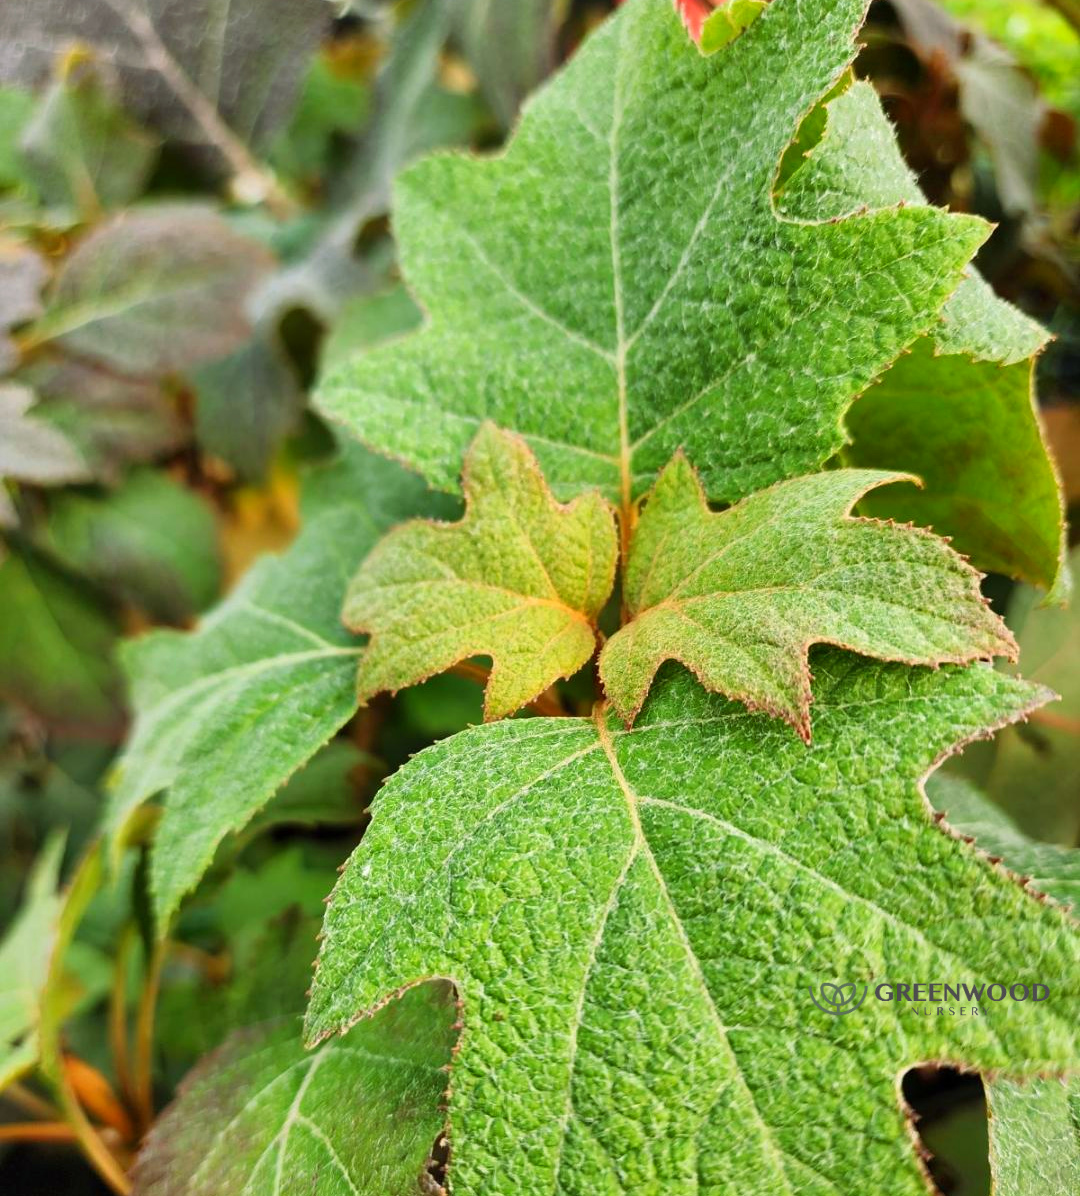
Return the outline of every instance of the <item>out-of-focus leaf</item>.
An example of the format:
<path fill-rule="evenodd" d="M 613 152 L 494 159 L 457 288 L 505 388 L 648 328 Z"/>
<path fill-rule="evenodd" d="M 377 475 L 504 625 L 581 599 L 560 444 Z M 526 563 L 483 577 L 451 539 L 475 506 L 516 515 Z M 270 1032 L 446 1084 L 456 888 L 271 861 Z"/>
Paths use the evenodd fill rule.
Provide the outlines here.
<path fill-rule="evenodd" d="M 1063 700 L 1048 707 L 1029 725 L 1004 731 L 987 751 L 966 753 L 963 764 L 980 786 L 1031 838 L 1071 846 L 1080 843 L 1080 618 L 1080 604 L 1074 602 L 1068 610 L 1038 607 L 1038 593 L 1025 587 L 1016 592 L 1006 618 L 1019 642 L 1022 673 L 1056 690 Z M 1072 551 L 1071 567 L 1080 568 L 1080 549 Z"/>
<path fill-rule="evenodd" d="M 102 208 L 118 207 L 132 201 L 142 192 L 157 153 L 157 140 L 139 126 L 123 111 L 103 76 L 88 61 L 74 63 L 51 87 L 22 134 L 19 148 L 25 163 L 25 173 L 46 205 L 69 209 L 89 219 L 98 216 Z"/>
<path fill-rule="evenodd" d="M 990 1161 L 994 1196 L 1057 1196 L 1080 1191 L 1080 1080 L 1036 1079 L 1024 1084 L 998 1079 L 986 1086 L 990 1136 Z"/>
<path fill-rule="evenodd" d="M 336 70 L 332 61 L 325 55 L 319 55 L 313 60 L 303 84 L 295 110 L 289 123 L 276 139 L 269 152 L 269 161 L 282 174 L 302 181 L 317 176 L 328 167 L 335 135 L 356 134 L 362 129 L 370 110 L 371 92 L 365 81 Z"/>
<path fill-rule="evenodd" d="M 1005 210 L 1013 214 L 1029 214 L 1037 209 L 1038 131 L 1046 111 L 1036 86 L 1006 49 L 979 33 L 970 34 L 933 0 L 889 0 L 913 46 L 925 56 L 950 66 L 959 85 L 959 107 L 963 116 L 990 153 L 994 163 L 998 193 Z"/>
<path fill-rule="evenodd" d="M 122 718 L 119 674 L 115 658 L 116 628 L 110 615 L 87 589 L 33 553 L 13 550 L 0 561 L 0 693 L 26 706 L 53 725 L 68 729 L 72 733 L 106 733 L 116 731 Z"/>
<path fill-rule="evenodd" d="M 224 1192 L 350 1193 L 354 1196 L 409 1196 L 420 1191 L 420 1178 L 445 1119 L 439 1105 L 447 1085 L 446 1070 L 456 1036 L 454 1000 L 447 984 L 416 987 L 349 1032 L 348 1036 L 307 1053 L 295 1018 L 241 1030 L 196 1068 L 182 1085 L 177 1099 L 156 1124 L 140 1154 L 134 1173 L 134 1196 L 216 1196 Z"/>
<path fill-rule="evenodd" d="M 253 336 L 237 351 L 195 369 L 190 380 L 197 391 L 196 432 L 203 449 L 226 460 L 246 480 L 262 479 L 282 438 L 294 429 L 306 399 L 295 367 L 281 341 L 277 320 L 273 313 L 258 320 Z"/>
<path fill-rule="evenodd" d="M 981 30 L 1010 50 L 1019 62 L 1035 76 L 1046 100 L 1080 118 L 1080 73 L 1077 66 L 1080 55 L 1080 29 L 1076 28 L 1046 0 L 937 0 L 941 7 L 967 25 Z"/>
<path fill-rule="evenodd" d="M 93 47 L 102 59 L 116 64 L 126 108 L 172 138 L 202 146 L 211 144 L 211 120 L 222 119 L 241 140 L 259 145 L 289 117 L 303 70 L 333 12 L 324 0 L 243 0 L 223 6 L 211 0 L 87 0 L 75 5 L 66 0 L 36 0 L 28 4 L 4 4 L 0 11 L 0 81 L 36 84 L 48 75 L 56 56 L 74 44 Z M 192 84 L 202 98 L 194 106 L 209 108 L 210 119 L 193 110 L 186 97 Z"/>
<path fill-rule="evenodd" d="M 18 186 L 27 182 L 24 170 L 24 164 L 18 148 L 20 137 L 35 108 L 35 97 L 29 92 L 18 88 L 0 87 L 0 191 Z"/>
<path fill-rule="evenodd" d="M 868 496 L 862 508 L 868 514 L 914 522 L 951 537 L 957 550 L 971 557 L 978 567 L 1020 577 L 1053 590 L 1058 598 L 1067 593 L 1068 573 L 1063 567 L 1064 523 L 1059 487 L 1034 409 L 1034 358 L 1048 338 L 1043 329 L 994 295 L 984 281 L 972 272 L 945 305 L 939 325 L 913 345 L 852 408 L 846 418 L 854 444 L 845 451 L 846 462 L 862 467 L 904 469 L 922 478 L 924 488 L 895 487 L 894 492 Z M 926 202 L 899 154 L 891 128 L 870 85 L 861 82 L 828 104 L 826 134 L 790 179 L 780 201 L 782 210 L 798 216 L 824 210 L 838 216 L 868 206 L 922 205 Z"/>
<path fill-rule="evenodd" d="M 18 360 L 18 350 L 8 334 L 10 330 L 37 317 L 42 311 L 40 292 L 48 276 L 48 270 L 43 260 L 35 251 L 19 242 L 0 240 L 0 376 L 15 367 Z"/>
<path fill-rule="evenodd" d="M 76 446 L 97 479 L 114 483 L 119 481 L 125 466 L 174 452 L 185 444 L 190 436 L 173 403 L 158 380 L 121 374 L 109 367 L 54 351 L 39 355 L 19 373 L 19 379 L 31 386 L 39 398 L 34 414 L 53 425 Z"/>
<path fill-rule="evenodd" d="M 215 519 L 207 502 L 156 470 L 144 469 L 134 472 L 118 490 L 101 496 L 75 492 L 60 493 L 51 501 L 42 543 L 69 568 L 84 574 L 121 599 L 141 607 L 161 622 L 181 622 L 209 604 L 218 594 L 221 572 Z"/>
<path fill-rule="evenodd" d="M 422 321 L 422 313 L 403 285 L 398 285 L 387 291 L 373 295 L 359 295 L 344 305 L 323 344 L 321 352 L 321 369 L 328 370 L 347 362 L 364 350 L 416 329 Z"/>
<path fill-rule="evenodd" d="M 74 353 L 127 373 L 157 374 L 186 369 L 237 350 L 252 333 L 246 305 L 255 285 L 269 273 L 273 263 L 269 254 L 255 242 L 239 235 L 216 213 L 197 206 L 173 205 L 125 212 L 102 225 L 81 242 L 62 267 L 44 315 L 31 332 L 35 342 L 55 340 Z"/>
<path fill-rule="evenodd" d="M 568 5 L 566 0 L 452 0 L 452 34 L 473 70 L 488 101 L 504 127 L 511 124 L 525 96 L 545 78 L 555 65 L 555 38 Z"/>
<path fill-rule="evenodd" d="M 17 384 L 0 382 L 0 479 L 6 477 L 41 485 L 57 485 L 88 480 L 92 475 L 82 455 L 59 430 L 37 417 L 33 409 L 34 395 L 28 388 Z"/>
<path fill-rule="evenodd" d="M 249 835 L 256 834 L 275 826 L 288 824 L 307 825 L 350 825 L 358 822 L 364 806 L 356 779 L 364 770 L 374 774 L 378 767 L 378 762 L 347 740 L 337 739 L 326 746 L 303 768 L 291 778 L 246 828 Z"/>
<path fill-rule="evenodd" d="M 1010 214 L 1032 214 L 1038 210 L 1039 130 L 1046 114 L 1036 86 L 1007 51 L 986 38 L 975 38 L 971 48 L 955 66 L 960 84 L 960 108 L 963 115 L 986 146 L 993 160 L 998 194 L 1005 211 Z"/>
<path fill-rule="evenodd" d="M 948 823 L 954 830 L 972 838 L 981 850 L 999 859 L 1012 871 L 1026 878 L 1035 891 L 1051 896 L 1066 906 L 1080 908 L 1080 849 L 1038 842 L 1025 835 L 1002 809 L 988 798 L 968 778 L 945 771 L 934 775 L 926 785 L 928 796 L 934 807 L 945 815 Z"/>
<path fill-rule="evenodd" d="M 64 837 L 60 835 L 51 838 L 42 851 L 31 873 L 20 911 L 0 946 L 0 1091 L 34 1065 L 38 1052 L 37 1033 L 40 992 L 46 978 L 61 899 L 57 894 L 60 867 L 64 851 Z"/>
<path fill-rule="evenodd" d="M 386 59 L 377 76 L 371 122 L 351 159 L 343 168 L 332 189 L 328 227 L 306 258 L 281 273 L 270 289 L 278 310 L 300 305 L 313 311 L 325 322 L 330 323 L 346 299 L 380 284 L 354 255 L 355 240 L 368 221 L 388 211 L 392 179 L 411 157 L 434 146 L 466 142 L 476 122 L 475 107 L 466 98 L 441 92 L 435 84 L 438 55 L 446 39 L 450 12 L 445 0 L 420 0 L 397 27 Z"/>

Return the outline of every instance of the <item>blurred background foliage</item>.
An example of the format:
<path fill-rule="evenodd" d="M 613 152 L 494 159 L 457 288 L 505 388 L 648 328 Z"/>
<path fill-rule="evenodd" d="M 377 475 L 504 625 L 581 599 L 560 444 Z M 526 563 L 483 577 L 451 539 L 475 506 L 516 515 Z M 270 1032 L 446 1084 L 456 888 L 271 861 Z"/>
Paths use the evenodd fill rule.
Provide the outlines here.
<path fill-rule="evenodd" d="M 53 892 L 91 844 L 127 714 L 118 642 L 153 625 L 191 627 L 261 555 L 286 548 L 298 530 L 304 479 L 338 452 L 334 434 L 306 406 L 319 369 L 416 325 L 419 315 L 398 281 L 389 208 L 392 177 L 414 155 L 441 146 L 497 149 L 524 98 L 610 9 L 599 0 L 356 0 L 345 13 L 323 0 L 243 0 L 214 22 L 209 0 L 38 0 L 0 8 L 0 920 L 10 943 L 55 915 Z M 233 1028 L 302 1003 L 324 894 L 364 827 L 364 808 L 379 778 L 420 747 L 480 719 L 480 687 L 448 675 L 363 710 L 236 842 L 228 843 L 179 923 L 164 962 L 155 1038 L 144 1059 L 117 1060 L 117 1025 L 143 1008 L 149 934 L 140 852 L 130 853 L 123 877 L 94 897 L 66 959 L 65 1050 L 84 1104 L 122 1159 L 140 1130 L 124 1111 L 143 1066 L 159 1109 L 189 1067 Z M 1072 507 L 1080 500 L 1080 10 L 1077 0 L 874 0 L 855 71 L 879 90 L 908 160 L 932 202 L 985 216 L 997 226 L 977 263 L 996 290 L 1056 333 L 1039 366 L 1039 399 Z M 1058 688 L 1065 702 L 964 757 L 956 774 L 980 786 L 998 830 L 1066 853 L 1080 845 L 1080 672 L 1074 614 L 1039 608 L 1028 590 L 991 577 L 986 586 L 1025 644 L 1025 672 Z M 989 1190 L 980 1085 L 921 1073 L 908 1083 L 942 1190 L 968 1195 Z M 4 1140 L 0 1125 L 0 1189 L 17 1193 L 103 1191 L 71 1147 Z M 25 1082 L 0 1094 L 3 1121 L 24 1122 L 43 1097 Z M 20 1005 L 35 977 L 0 978 L 0 1010 Z M 10 1057 L 34 1023 L 0 1018 Z"/>

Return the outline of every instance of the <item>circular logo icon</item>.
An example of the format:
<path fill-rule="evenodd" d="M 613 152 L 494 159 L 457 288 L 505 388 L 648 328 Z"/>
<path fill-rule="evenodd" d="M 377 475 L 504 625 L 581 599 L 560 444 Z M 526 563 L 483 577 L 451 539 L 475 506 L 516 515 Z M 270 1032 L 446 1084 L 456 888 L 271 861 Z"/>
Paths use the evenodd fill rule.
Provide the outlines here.
<path fill-rule="evenodd" d="M 842 1016 L 857 1010 L 865 1001 L 868 991 L 868 986 L 864 984 L 860 993 L 857 985 L 853 983 L 834 984 L 826 982 L 815 988 L 811 986 L 809 990 L 814 1004 L 824 1012 L 836 1016 Z"/>

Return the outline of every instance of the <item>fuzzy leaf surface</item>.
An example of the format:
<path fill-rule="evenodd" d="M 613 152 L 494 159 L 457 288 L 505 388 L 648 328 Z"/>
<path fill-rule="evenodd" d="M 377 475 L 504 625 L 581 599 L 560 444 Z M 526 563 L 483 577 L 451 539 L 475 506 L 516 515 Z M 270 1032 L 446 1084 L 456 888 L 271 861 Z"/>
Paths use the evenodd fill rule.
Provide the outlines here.
<path fill-rule="evenodd" d="M 1080 1082 L 1057 1079 L 1036 1079 L 1027 1084 L 999 1080 L 986 1086 L 990 1136 L 990 1163 L 994 1196 L 1045 1196 L 1050 1193 L 1070 1193 L 1080 1190 Z"/>
<path fill-rule="evenodd" d="M 445 1119 L 439 1107 L 447 1082 L 445 1069 L 455 1038 L 453 1001 L 444 986 L 426 986 L 412 991 L 349 1034 L 312 1052 L 305 1051 L 297 1019 L 290 1017 L 236 1032 L 186 1078 L 175 1101 L 154 1126 L 134 1171 L 134 1196 L 260 1196 L 271 1191 L 280 1196 L 419 1196 L 421 1174 Z"/>
<path fill-rule="evenodd" d="M 777 0 L 724 52 L 703 59 L 670 4 L 629 0 L 586 43 L 562 72 L 530 100 L 505 155 L 484 160 L 451 154 L 431 157 L 402 174 L 397 186 L 395 222 L 406 279 L 430 318 L 421 332 L 331 373 L 319 388 L 319 406 L 371 446 L 410 463 L 440 488 L 456 489 L 459 461 L 485 418 L 525 435 L 557 496 L 565 499 L 594 486 L 625 504 L 642 493 L 680 445 L 699 467 L 710 499 L 732 501 L 782 478 L 813 471 L 844 443 L 841 416 L 861 389 L 933 322 L 986 231 L 981 221 L 925 208 L 871 212 L 822 223 L 779 217 L 771 195 L 778 163 L 803 114 L 832 86 L 853 57 L 864 0 Z"/>
<path fill-rule="evenodd" d="M 943 309 L 941 321 L 886 373 L 849 412 L 846 421 L 854 442 L 846 452 L 847 461 L 858 466 L 909 470 L 924 481 L 922 489 L 898 488 L 869 495 L 863 504 L 865 512 L 933 527 L 980 568 L 1019 577 L 1047 588 L 1065 586 L 1063 509 L 1058 483 L 1036 412 L 1034 393 L 1034 359 L 1049 339 L 1045 330 L 995 295 L 973 268 Z M 894 133 L 870 84 L 860 82 L 828 105 L 826 133 L 779 199 L 782 212 L 805 219 L 844 215 L 866 207 L 903 203 L 925 207 L 926 201 L 900 154 Z"/>
<path fill-rule="evenodd" d="M 563 508 L 551 496 L 529 447 L 519 438 L 485 424 L 465 460 L 466 517 L 452 525 L 416 521 L 394 531 L 371 553 L 350 585 L 344 608 L 345 624 L 373 636 L 359 666 L 358 689 L 362 704 L 381 691 L 396 691 L 479 654 L 494 658 L 485 698 L 485 715 L 490 720 L 513 713 L 562 677 L 569 677 L 588 661 L 597 646 L 594 622 L 612 590 L 618 551 L 613 512 L 599 493 L 585 494 Z"/>
<path fill-rule="evenodd" d="M 783 482 L 720 513 L 712 514 L 691 465 L 679 454 L 660 476 L 633 538 L 623 593 L 630 619 L 605 645 L 599 664 L 606 694 L 623 719 L 634 720 L 658 668 L 668 659 L 689 667 L 707 688 L 787 719 L 807 740 L 810 735 L 810 680 L 808 653 L 812 643 L 828 643 L 880 659 L 917 664 L 958 663 L 1016 653 L 1016 646 L 1004 623 L 989 610 L 979 591 L 979 575 L 938 539 L 924 532 L 851 517 L 851 510 L 865 493 L 904 476 L 843 469 Z"/>
<path fill-rule="evenodd" d="M 135 809 L 151 796 L 167 790 L 151 860 L 151 882 L 157 915 L 163 926 L 185 893 L 198 881 L 224 836 L 245 826 L 287 779 L 336 733 L 356 709 L 354 674 L 360 649 L 338 617 L 345 588 L 359 561 L 393 523 L 424 508 L 422 483 L 395 466 L 366 454 L 350 474 L 349 501 L 320 506 L 288 553 L 260 561 L 194 633 L 156 631 L 129 642 L 124 653 L 135 714 L 134 728 L 115 772 L 105 823 L 119 847 L 125 826 Z"/>
<path fill-rule="evenodd" d="M 934 825 L 919 781 L 946 752 L 1046 700 L 1044 692 L 982 666 L 914 670 L 822 650 L 815 658 L 815 738 L 809 748 L 785 724 L 705 692 L 680 670 L 661 679 L 632 732 L 613 719 L 511 720 L 463 732 L 419 754 L 391 778 L 375 801 L 373 821 L 333 893 L 307 1023 L 312 1040 L 342 1030 L 404 984 L 432 975 L 452 978 L 463 1004 L 464 1035 L 453 1066 L 450 1104 L 451 1176 L 457 1196 L 649 1193 L 667 1196 L 922 1195 L 926 1191 L 897 1098 L 897 1074 L 920 1060 L 941 1059 L 1021 1077 L 1080 1062 L 1080 933 L 1059 908 L 1034 901 L 1014 880 Z M 869 1001 L 853 1016 L 831 1017 L 811 1003 L 808 985 L 906 979 L 1031 982 L 1053 976 L 1053 999 L 1041 1006 L 991 1004 L 979 1019 L 929 1018 L 906 1006 Z"/>

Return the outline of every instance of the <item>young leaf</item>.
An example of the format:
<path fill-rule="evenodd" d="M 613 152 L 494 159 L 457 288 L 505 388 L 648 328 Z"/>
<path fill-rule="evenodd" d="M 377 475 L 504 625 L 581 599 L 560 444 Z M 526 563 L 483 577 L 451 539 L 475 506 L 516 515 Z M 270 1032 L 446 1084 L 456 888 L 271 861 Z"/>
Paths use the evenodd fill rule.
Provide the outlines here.
<path fill-rule="evenodd" d="M 1045 701 L 1046 693 L 984 667 L 913 670 L 824 651 L 815 659 L 815 740 L 808 748 L 784 724 L 706 694 L 684 673 L 661 681 L 632 732 L 610 718 L 513 720 L 469 730 L 422 752 L 391 778 L 375 802 L 373 822 L 342 876 L 330 905 L 307 1024 L 312 1041 L 342 1030 L 401 986 L 432 975 L 453 979 L 463 1006 L 464 1036 L 453 1067 L 450 1111 L 451 1173 L 458 1196 L 528 1193 L 738 1192 L 750 1196 L 819 1192 L 916 1196 L 926 1191 L 897 1095 L 896 1074 L 921 1060 L 936 1059 L 1020 1077 L 1080 1064 L 1080 934 L 1059 908 L 1034 901 L 1014 880 L 934 825 L 919 782 L 943 754 Z M 1045 1004 L 985 1002 L 978 1018 L 926 1017 L 909 1004 L 869 1000 L 849 1018 L 821 1013 L 806 990 L 820 984 L 882 982 L 1047 983 L 1052 995 Z"/>
<path fill-rule="evenodd" d="M 1046 587 L 1065 587 L 1063 501 L 1035 410 L 1034 359 L 1049 339 L 1046 331 L 996 296 L 973 271 L 946 304 L 938 327 L 914 345 L 852 409 L 846 419 L 855 443 L 844 454 L 851 465 L 908 469 L 924 480 L 923 489 L 900 488 L 869 495 L 863 505 L 865 512 L 934 527 L 981 568 L 1020 577 Z M 861 82 L 828 105 L 826 135 L 789 182 L 779 202 L 782 212 L 801 218 L 839 217 L 866 207 L 903 203 L 922 206 L 927 202 L 900 155 L 894 134 L 871 86 Z"/>
<path fill-rule="evenodd" d="M 58 276 L 48 309 L 31 333 L 34 342 L 57 340 L 72 352 L 126 373 L 158 374 L 186 369 L 229 352 L 245 342 L 251 330 L 245 304 L 256 283 L 269 272 L 273 260 L 259 244 L 235 233 L 221 217 L 206 208 L 176 205 L 126 212 L 94 230 L 66 260 Z"/>
<path fill-rule="evenodd" d="M 1047 1196 L 1051 1193 L 1072 1193 L 1080 1190 L 1080 1082 L 1055 1079 L 1037 1079 L 1025 1084 L 996 1080 L 985 1088 L 989 1116 L 990 1160 L 994 1196 Z"/>
<path fill-rule="evenodd" d="M 475 655 L 491 656 L 493 666 L 485 697 L 485 716 L 489 721 L 515 712 L 561 677 L 569 677 L 590 659 L 596 647 L 595 620 L 612 590 L 618 549 L 612 510 L 597 493 L 585 495 L 563 508 L 553 500 L 532 454 L 521 439 L 484 424 L 466 458 L 463 482 L 467 507 L 462 522 L 450 525 L 416 522 L 395 530 L 374 550 L 350 585 L 344 608 L 345 623 L 355 631 L 373 635 L 359 666 L 358 688 L 361 704 L 384 690 L 398 691 Z"/>
<path fill-rule="evenodd" d="M 332 373 L 320 387 L 318 404 L 366 442 L 417 467 L 433 484 L 453 490 L 462 454 L 484 418 L 524 435 L 560 499 L 596 486 L 625 505 L 643 492 L 681 444 L 699 468 L 710 500 L 734 501 L 782 478 L 815 470 L 845 442 L 840 419 L 856 395 L 933 321 L 987 230 L 981 221 L 928 209 L 885 210 L 817 223 L 779 218 L 771 195 L 778 163 L 806 110 L 841 76 L 852 58 L 865 0 L 775 0 L 756 23 L 721 54 L 702 58 L 669 3 L 630 0 L 586 42 L 563 72 L 532 99 L 504 156 L 487 160 L 444 155 L 426 159 L 398 179 L 395 219 L 406 277 L 431 319 L 422 332 Z"/>
<path fill-rule="evenodd" d="M 152 853 L 150 879 L 159 924 L 164 927 L 180 901 L 202 875 L 225 834 L 242 829 L 284 783 L 347 721 L 356 708 L 355 667 L 361 649 L 340 623 L 341 602 L 350 576 L 379 537 L 394 523 L 425 508 L 422 483 L 395 466 L 364 453 L 365 461 L 350 471 L 349 501 L 325 505 L 283 557 L 262 559 L 195 633 L 156 631 L 127 644 L 123 659 L 131 681 L 136 723 L 117 768 L 105 820 L 116 850 L 123 846 L 125 826 L 138 806 L 156 793 L 167 791 Z"/>
<path fill-rule="evenodd" d="M 453 1000 L 445 986 L 427 986 L 412 990 L 341 1040 L 306 1052 L 295 1017 L 240 1030 L 197 1066 L 182 1084 L 177 1098 L 154 1126 L 138 1158 L 134 1173 L 134 1196 L 207 1196 L 276 1193 L 298 1196 L 319 1192 L 372 1196 L 410 1196 L 421 1191 L 420 1178 L 445 1118 L 439 1107 L 447 1083 L 446 1068 L 456 1034 Z"/>
<path fill-rule="evenodd" d="M 681 454 L 662 472 L 634 536 L 624 583 L 624 599 L 632 619 L 606 643 L 599 665 L 606 693 L 621 716 L 631 722 L 640 709 L 656 671 L 665 660 L 674 659 L 689 667 L 706 687 L 787 719 L 806 740 L 810 738 L 810 675 L 807 660 L 810 644 L 826 642 L 880 659 L 917 664 L 959 663 L 1017 652 L 1010 634 L 979 593 L 979 575 L 937 538 L 920 531 L 850 517 L 853 506 L 872 488 L 907 479 L 900 475 L 850 470 L 827 472 L 782 483 L 716 515 L 710 512 L 699 481 Z"/>

